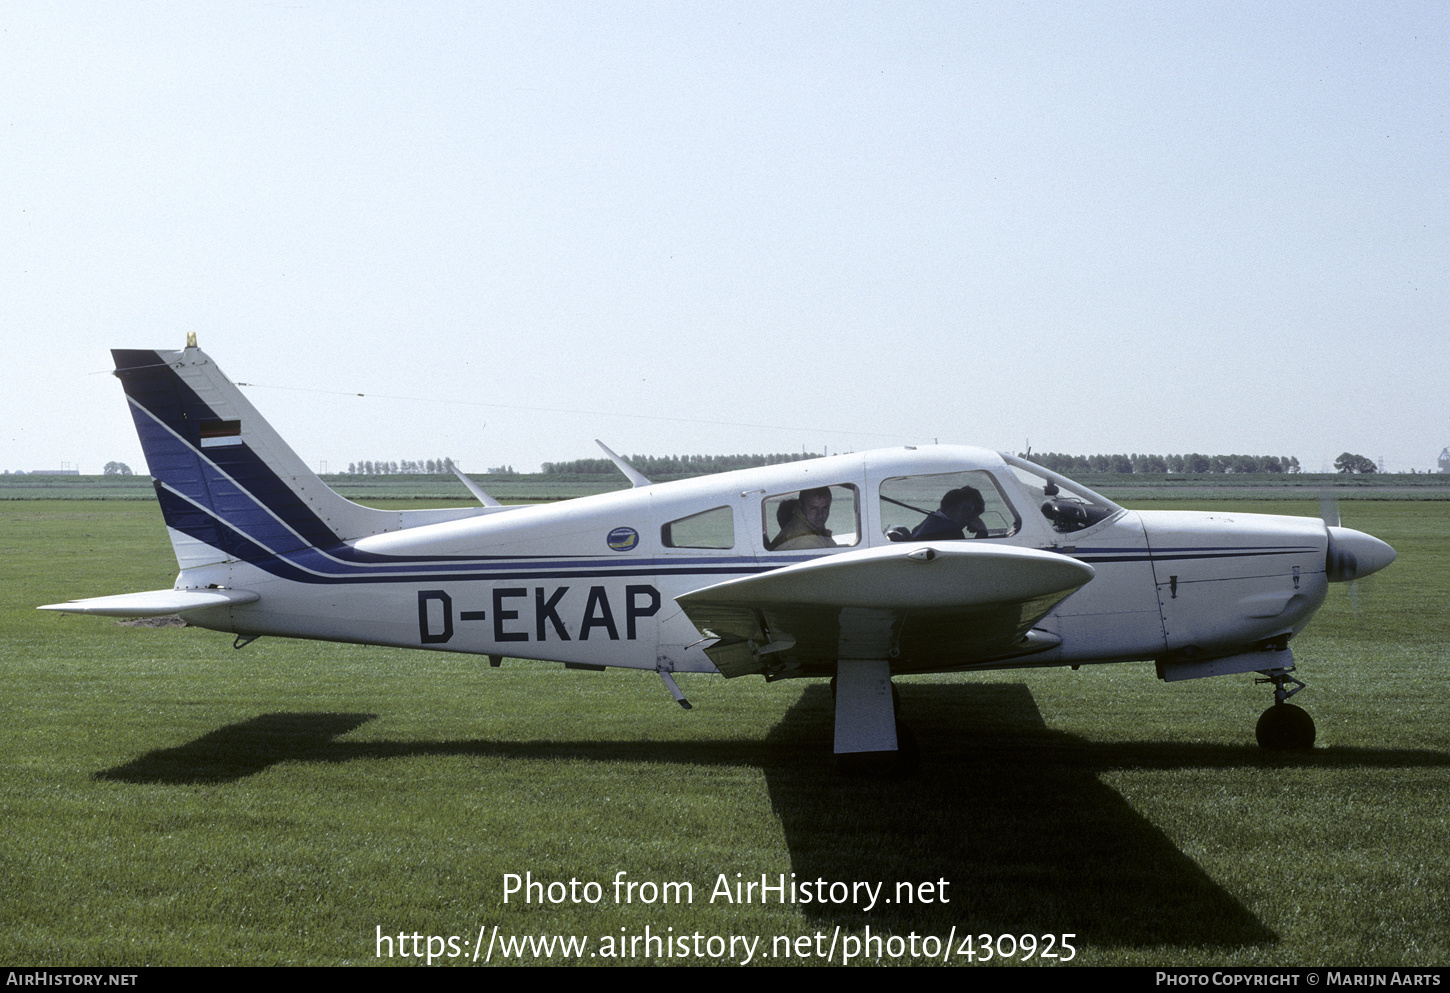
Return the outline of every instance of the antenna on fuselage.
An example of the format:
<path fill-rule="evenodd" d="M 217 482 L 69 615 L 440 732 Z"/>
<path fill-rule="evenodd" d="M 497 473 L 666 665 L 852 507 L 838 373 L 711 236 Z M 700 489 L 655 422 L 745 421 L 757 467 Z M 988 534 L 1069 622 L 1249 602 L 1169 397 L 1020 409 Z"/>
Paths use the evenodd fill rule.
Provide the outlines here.
<path fill-rule="evenodd" d="M 450 466 L 455 475 L 481 504 L 487 507 L 502 507 L 500 503 L 485 492 L 473 481 L 466 476 L 455 466 Z"/>
<path fill-rule="evenodd" d="M 650 486 L 652 482 L 636 470 L 600 440 L 596 438 L 596 443 L 619 469 L 631 482 L 633 487 Z"/>

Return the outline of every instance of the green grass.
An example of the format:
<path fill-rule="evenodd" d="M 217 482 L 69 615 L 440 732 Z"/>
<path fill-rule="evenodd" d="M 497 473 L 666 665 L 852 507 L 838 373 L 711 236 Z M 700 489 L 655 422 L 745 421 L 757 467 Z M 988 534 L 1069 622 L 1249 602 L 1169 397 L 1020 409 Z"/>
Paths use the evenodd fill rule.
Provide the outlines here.
<path fill-rule="evenodd" d="M 1345 523 L 1390 540 L 1401 559 L 1354 590 L 1339 585 L 1295 649 L 1320 745 L 1309 755 L 1267 755 L 1253 745 L 1253 724 L 1270 696 L 1247 675 L 1164 685 L 1146 664 L 901 680 L 903 708 L 924 748 L 921 774 L 905 785 L 839 780 L 832 774 L 830 697 L 822 684 L 681 676 L 695 710 L 680 711 L 653 673 L 571 673 L 557 666 L 382 649 L 264 639 L 236 652 L 229 636 L 193 629 L 123 627 L 104 619 L 37 614 L 37 603 L 168 586 L 176 569 L 153 503 L 31 500 L 0 505 L 0 819 L 0 913 L 13 963 L 62 965 L 373 963 L 376 930 L 473 937 L 481 925 L 518 933 L 637 934 L 643 930 L 772 936 L 847 933 L 1075 933 L 1079 964 L 1450 964 L 1450 886 L 1444 866 L 1450 793 L 1444 599 L 1450 573 L 1450 505 L 1437 502 L 1360 502 L 1345 507 Z M 707 901 L 718 873 L 850 881 L 949 881 L 950 903 L 914 907 L 731 906 Z M 505 872 L 551 880 L 684 880 L 696 886 L 691 906 L 614 905 L 540 907 L 501 903 Z M 1315 514 L 1312 501 L 1243 505 L 1240 509 Z"/>

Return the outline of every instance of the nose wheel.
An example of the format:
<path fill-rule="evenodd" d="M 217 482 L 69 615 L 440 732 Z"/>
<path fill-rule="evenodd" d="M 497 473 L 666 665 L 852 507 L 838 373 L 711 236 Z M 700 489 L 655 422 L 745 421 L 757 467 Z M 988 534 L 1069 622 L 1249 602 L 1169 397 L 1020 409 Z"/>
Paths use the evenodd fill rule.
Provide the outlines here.
<path fill-rule="evenodd" d="M 1263 670 L 1264 678 L 1256 679 L 1256 683 L 1272 683 L 1275 687 L 1275 703 L 1262 714 L 1256 725 L 1256 738 L 1260 747 L 1270 750 L 1306 750 L 1312 748 L 1316 737 L 1316 728 L 1310 715 L 1303 709 L 1286 701 L 1306 685 L 1291 675 L 1292 669 Z"/>

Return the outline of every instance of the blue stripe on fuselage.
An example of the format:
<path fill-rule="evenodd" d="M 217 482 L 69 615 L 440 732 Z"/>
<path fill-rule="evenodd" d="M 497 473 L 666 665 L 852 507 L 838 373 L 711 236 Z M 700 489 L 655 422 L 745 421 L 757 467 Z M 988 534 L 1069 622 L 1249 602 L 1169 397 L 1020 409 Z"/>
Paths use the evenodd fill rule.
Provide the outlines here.
<path fill-rule="evenodd" d="M 455 558 L 386 556 L 370 555 L 367 563 L 347 562 L 350 547 L 340 544 L 327 548 L 312 547 L 275 553 L 205 509 L 189 503 L 162 486 L 157 489 L 170 525 L 278 578 L 312 584 L 379 583 L 428 583 L 448 581 L 502 581 L 624 578 L 681 575 L 726 577 L 759 574 L 817 556 L 783 556 L 763 565 L 750 556 L 670 558 L 631 558 L 621 562 L 617 557 L 513 556 Z M 1238 550 L 1204 549 L 1201 557 L 1249 557 L 1304 549 L 1287 548 L 1276 551 L 1251 548 Z M 1099 562 L 1151 561 L 1152 556 L 1076 556 L 1080 559 Z"/>
<path fill-rule="evenodd" d="M 1238 546 L 1211 545 L 1207 546 L 1185 546 L 1154 551 L 1141 546 L 1073 548 L 1051 547 L 1043 549 L 1087 562 L 1163 561 L 1221 557 L 1244 557 L 1318 552 L 1322 550 L 1318 545 L 1260 545 Z"/>
<path fill-rule="evenodd" d="M 291 581 L 315 584 L 370 583 L 415 583 L 449 581 L 505 581 L 520 580 L 641 577 L 667 575 L 744 575 L 769 571 L 789 562 L 760 567 L 753 558 L 666 560 L 632 558 L 623 563 L 615 556 L 590 560 L 564 557 L 476 558 L 451 562 L 398 558 L 383 568 L 350 565 L 335 555 L 347 546 L 336 546 L 329 549 L 309 548 L 275 554 L 205 508 L 191 503 L 161 484 L 156 490 L 169 526 L 268 573 Z"/>

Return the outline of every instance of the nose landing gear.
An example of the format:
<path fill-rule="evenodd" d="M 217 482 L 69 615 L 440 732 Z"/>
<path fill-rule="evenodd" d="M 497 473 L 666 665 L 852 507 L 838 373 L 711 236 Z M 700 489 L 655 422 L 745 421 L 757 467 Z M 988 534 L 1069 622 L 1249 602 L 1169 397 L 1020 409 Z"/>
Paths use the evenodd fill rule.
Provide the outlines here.
<path fill-rule="evenodd" d="M 1303 689 L 1305 684 L 1290 675 L 1292 668 L 1261 670 L 1265 678 L 1255 679 L 1256 684 L 1272 683 L 1275 687 L 1275 704 L 1262 714 L 1256 726 L 1256 738 L 1260 747 L 1271 750 L 1306 750 L 1312 748 L 1316 737 L 1315 725 L 1309 714 L 1300 707 L 1287 703 L 1288 698 Z M 1293 688 L 1287 688 L 1292 682 Z"/>

